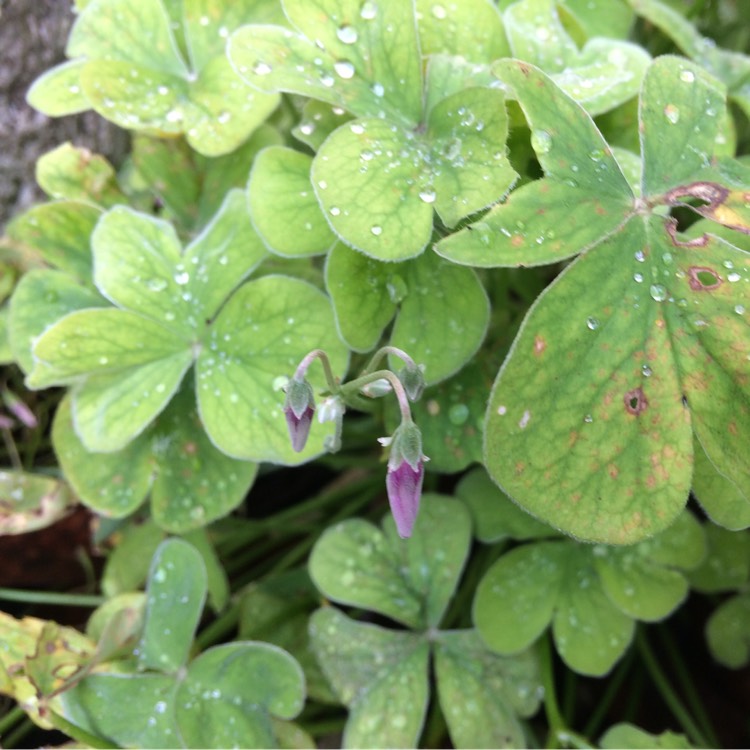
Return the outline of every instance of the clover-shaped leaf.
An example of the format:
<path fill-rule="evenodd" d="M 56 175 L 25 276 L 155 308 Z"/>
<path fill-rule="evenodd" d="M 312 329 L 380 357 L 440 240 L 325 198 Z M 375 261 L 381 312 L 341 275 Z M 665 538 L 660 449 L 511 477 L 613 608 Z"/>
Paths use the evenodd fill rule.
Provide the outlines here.
<path fill-rule="evenodd" d="M 29 101 L 50 116 L 83 110 L 85 101 L 104 117 L 125 128 L 174 134 L 185 133 L 190 144 L 201 153 L 215 155 L 229 152 L 241 144 L 277 105 L 279 97 L 261 93 L 247 86 L 233 70 L 223 51 L 226 38 L 233 29 L 254 19 L 265 20 L 254 11 L 264 3 L 248 1 L 212 6 L 197 2 L 183 4 L 180 22 L 186 49 L 181 50 L 172 28 L 171 20 L 161 0 L 96 0 L 86 5 L 72 29 L 66 52 L 72 61 L 47 73 L 29 91 Z M 64 91 L 70 101 L 66 107 Z"/>
<path fill-rule="evenodd" d="M 470 541 L 470 520 L 463 504 L 444 497 L 427 493 L 422 499 L 418 526 L 425 530 L 406 544 L 398 537 L 391 516 L 386 517 L 383 532 L 365 520 L 352 519 L 331 527 L 316 544 L 310 559 L 310 574 L 317 587 L 331 599 L 368 608 L 386 615 L 412 628 L 435 627 L 439 624 L 462 571 Z M 439 546 L 429 543 L 434 536 L 443 540 Z"/>
<path fill-rule="evenodd" d="M 620 723 L 609 728 L 600 739 L 600 747 L 607 750 L 627 747 L 636 750 L 641 748 L 645 750 L 664 749 L 688 749 L 694 747 L 685 735 L 669 731 L 663 732 L 657 735 L 649 733 L 629 723 Z"/>
<path fill-rule="evenodd" d="M 634 632 L 634 618 L 645 620 L 663 619 L 678 606 L 687 593 L 688 585 L 682 571 L 695 567 L 701 562 L 705 549 L 703 534 L 697 522 L 686 513 L 674 526 L 653 539 L 625 549 L 582 545 L 571 540 L 534 542 L 515 548 L 501 557 L 488 571 L 478 586 L 474 604 L 474 620 L 481 637 L 492 650 L 502 654 L 512 654 L 528 647 L 551 625 L 557 651 L 568 666 L 579 673 L 600 676 L 606 674 L 627 649 Z"/>
<path fill-rule="evenodd" d="M 344 732 L 343 748 L 365 747 L 415 747 L 421 732 L 429 695 L 428 677 L 429 645 L 420 635 L 390 630 L 377 626 L 356 622 L 332 607 L 314 612 L 310 622 L 310 633 L 313 646 L 324 671 L 336 693 L 350 709 L 350 716 Z"/>
<path fill-rule="evenodd" d="M 99 672 L 88 676 L 62 695 L 65 717 L 74 724 L 121 746 L 178 747 L 270 747 L 278 744 L 272 718 L 293 718 L 301 710 L 304 697 L 304 679 L 299 666 L 289 654 L 270 644 L 239 641 L 209 648 L 188 664 L 188 655 L 206 594 L 206 572 L 199 552 L 182 539 L 168 539 L 155 552 L 149 576 L 144 630 L 138 650 L 141 672 Z"/>
<path fill-rule="evenodd" d="M 0 536 L 26 533 L 47 527 L 67 515 L 69 508 L 77 502 L 67 484 L 57 478 L 15 470 L 11 471 L 1 470 L 0 475 Z"/>
<path fill-rule="evenodd" d="M 391 344 L 407 351 L 415 361 L 425 366 L 425 379 L 427 383 L 439 382 L 459 370 L 475 353 L 484 337 L 489 317 L 489 305 L 484 288 L 473 271 L 445 262 L 430 252 L 398 266 L 375 261 L 338 243 L 329 254 L 326 267 L 326 285 L 333 302 L 338 327 L 344 340 L 355 350 L 368 351 L 378 342 L 385 328 L 395 315 L 396 319 L 390 337 Z"/>
<path fill-rule="evenodd" d="M 339 127 L 321 145 L 312 163 L 313 188 L 332 228 L 343 241 L 373 257 L 384 260 L 401 260 L 421 254 L 431 237 L 434 209 L 446 225 L 454 226 L 460 218 L 494 203 L 510 188 L 516 177 L 505 156 L 507 125 L 503 93 L 495 88 L 467 88 L 437 101 L 427 111 L 422 104 L 422 78 L 413 5 L 392 1 L 362 4 L 348 0 L 325 0 L 320 17 L 298 2 L 289 0 L 284 6 L 289 19 L 302 32 L 295 34 L 284 28 L 248 26 L 233 34 L 229 47 L 230 58 L 246 80 L 264 90 L 283 90 L 305 94 L 350 111 L 359 118 Z"/>
<path fill-rule="evenodd" d="M 177 533 L 184 533 L 225 515 L 242 502 L 254 480 L 257 470 L 256 464 L 231 458 L 216 448 L 205 433 L 197 414 L 194 395 L 183 387 L 167 408 L 147 430 L 121 450 L 104 454 L 88 451 L 74 429 L 70 397 L 66 397 L 59 406 L 53 423 L 52 438 L 58 460 L 73 488 L 86 505 L 107 517 L 124 517 L 140 507 L 150 492 L 152 517 L 161 528 Z"/>
<path fill-rule="evenodd" d="M 309 565 L 312 579 L 326 597 L 379 612 L 420 632 L 394 630 L 355 621 L 330 606 L 314 613 L 309 624 L 312 647 L 333 689 L 351 711 L 344 733 L 344 747 L 415 747 L 419 738 L 429 696 L 428 670 L 430 653 L 434 653 L 438 694 L 455 747 L 520 745 L 523 737 L 516 715 L 529 716 L 537 710 L 540 695 L 536 660 L 531 652 L 503 658 L 489 652 L 473 630 L 441 632 L 437 628 L 460 575 L 470 542 L 470 521 L 464 505 L 450 498 L 426 494 L 409 544 L 398 538 L 390 515 L 384 522 L 385 533 L 363 520 L 351 519 L 329 529 L 316 544 Z M 491 717 L 485 722 L 475 720 L 481 705 L 488 708 Z"/>
<path fill-rule="evenodd" d="M 533 64 L 547 72 L 562 89 L 585 107 L 592 115 L 608 111 L 637 94 L 650 57 L 642 48 L 627 42 L 599 37 L 589 39 L 580 51 L 559 19 L 555 0 L 520 0 L 505 10 L 504 21 L 513 56 Z M 587 9 L 587 16 L 594 15 Z"/>
<path fill-rule="evenodd" d="M 291 370 L 306 352 L 322 345 L 331 353 L 336 371 L 342 370 L 347 356 L 332 329 L 332 318 L 326 297 L 305 283 L 282 277 L 265 277 L 242 287 L 224 304 L 233 291 L 264 257 L 265 249 L 249 223 L 243 190 L 230 191 L 218 213 L 184 251 L 171 224 L 118 206 L 100 219 L 93 236 L 95 285 L 117 307 L 74 311 L 46 330 L 35 344 L 36 366 L 27 381 L 34 387 L 75 383 L 73 407 L 75 429 L 87 451 L 118 451 L 139 435 L 166 407 L 193 362 L 197 364 L 197 393 L 201 418 L 213 442 L 226 453 L 242 459 L 303 460 L 320 451 L 322 439 L 299 458 L 291 453 L 280 414 L 283 395 L 270 390 L 275 377 Z"/>
<path fill-rule="evenodd" d="M 701 182 L 704 169 L 714 178 L 721 171 L 709 166 L 718 126 L 716 115 L 724 105 L 722 87 L 698 67 L 674 57 L 661 57 L 650 66 L 641 95 L 642 197 L 634 196 L 604 140 L 586 113 L 541 73 L 525 63 L 499 63 L 503 78 L 513 87 L 532 129 L 532 141 L 546 176 L 523 186 L 476 224 L 439 242 L 436 251 L 458 262 L 488 265 L 536 265 L 582 253 L 534 303 L 493 388 L 486 419 L 485 462 L 491 475 L 509 495 L 535 515 L 578 537 L 615 543 L 635 542 L 668 526 L 684 506 L 691 483 L 693 434 L 700 441 L 712 465 L 748 497 L 750 478 L 739 448 L 750 435 L 750 407 L 746 393 L 748 329 L 743 318 L 749 299 L 742 280 L 750 275 L 750 256 L 712 234 L 683 242 L 663 208 L 697 198 L 710 205 L 702 210 L 716 221 L 724 221 L 722 201 L 737 190 L 733 180 Z M 731 225 L 749 231 L 735 210 L 731 210 Z"/>

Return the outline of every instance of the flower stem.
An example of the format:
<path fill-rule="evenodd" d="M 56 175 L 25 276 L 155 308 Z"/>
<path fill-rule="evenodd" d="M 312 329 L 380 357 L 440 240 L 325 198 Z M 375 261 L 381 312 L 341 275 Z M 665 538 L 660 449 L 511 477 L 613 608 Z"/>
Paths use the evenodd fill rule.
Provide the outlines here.
<path fill-rule="evenodd" d="M 706 739 L 693 720 L 689 713 L 676 693 L 655 657 L 643 630 L 639 629 L 636 636 L 636 643 L 646 668 L 663 699 L 693 743 L 699 747 L 714 747 Z"/>
<path fill-rule="evenodd" d="M 308 368 L 317 357 L 320 361 L 324 371 L 328 387 L 331 393 L 335 393 L 338 389 L 339 385 L 332 371 L 329 358 L 326 353 L 320 349 L 315 349 L 308 353 L 299 364 L 294 374 L 294 379 L 300 381 L 304 380 Z"/>
<path fill-rule="evenodd" d="M 363 375 L 367 374 L 371 371 L 389 354 L 399 357 L 408 367 L 416 368 L 417 366 L 413 359 L 405 352 L 399 348 L 388 345 L 380 348 L 373 356 L 362 372 Z"/>
<path fill-rule="evenodd" d="M 367 385 L 378 380 L 385 379 L 390 383 L 396 396 L 399 406 L 403 422 L 412 422 L 411 414 L 408 397 L 400 380 L 392 371 L 383 369 L 363 375 L 356 379 L 348 382 L 340 387 L 339 391 L 345 399 L 348 394 L 357 392 Z"/>
<path fill-rule="evenodd" d="M 59 730 L 65 733 L 75 741 L 92 748 L 100 748 L 106 750 L 119 748 L 118 746 L 73 724 L 60 715 L 52 711 L 48 711 L 47 717 L 54 726 Z"/>
<path fill-rule="evenodd" d="M 106 597 L 98 595 L 75 594 L 17 589 L 0 587 L 0 600 L 39 604 L 90 607 L 97 607 L 106 602 Z"/>

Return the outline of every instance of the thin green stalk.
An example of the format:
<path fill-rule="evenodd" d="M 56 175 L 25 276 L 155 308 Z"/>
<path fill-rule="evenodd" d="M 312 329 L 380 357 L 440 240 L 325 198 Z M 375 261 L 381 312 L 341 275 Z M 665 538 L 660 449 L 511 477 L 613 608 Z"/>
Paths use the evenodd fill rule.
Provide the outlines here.
<path fill-rule="evenodd" d="M 106 750 L 119 748 L 118 746 L 73 724 L 60 715 L 52 711 L 48 711 L 47 717 L 54 726 L 59 730 L 65 733 L 75 741 L 93 748 Z"/>
<path fill-rule="evenodd" d="M 28 734 L 34 730 L 35 725 L 27 716 L 15 729 L 5 736 L 2 737 L 2 747 L 6 748 L 25 747 L 21 743 Z"/>
<path fill-rule="evenodd" d="M 574 671 L 569 669 L 564 672 L 564 684 L 562 698 L 561 696 L 562 704 L 561 710 L 566 725 L 569 726 L 574 723 L 576 703 L 578 676 Z"/>
<path fill-rule="evenodd" d="M 654 655 L 643 630 L 639 628 L 636 637 L 636 643 L 644 664 L 659 692 L 667 705 L 693 743 L 700 747 L 713 747 L 702 734 L 673 688 Z"/>
<path fill-rule="evenodd" d="M 695 716 L 708 743 L 708 747 L 719 747 L 719 741 L 707 712 L 696 690 L 694 681 L 681 656 L 668 634 L 664 625 L 655 629 L 660 640 L 660 644 L 669 659 L 681 686 L 691 710 Z"/>
<path fill-rule="evenodd" d="M 631 668 L 634 658 L 635 651 L 632 648 L 627 651 L 625 658 L 618 665 L 611 677 L 607 682 L 604 692 L 597 704 L 583 730 L 585 736 L 592 737 L 598 735 L 602 723 L 614 700 Z"/>
<path fill-rule="evenodd" d="M 17 589 L 0 587 L 0 600 L 21 602 L 33 604 L 91 607 L 95 608 L 106 602 L 106 597 L 99 595 L 73 594 L 58 592 L 51 592 Z"/>
<path fill-rule="evenodd" d="M 16 705 L 0 718 L 0 739 L 1 741 L 14 725 L 22 721 L 26 715 L 24 710 L 20 706 Z"/>
<path fill-rule="evenodd" d="M 540 639 L 539 645 L 542 683 L 544 688 L 544 707 L 549 727 L 546 748 L 558 748 L 564 745 L 570 745 L 577 748 L 587 749 L 592 747 L 586 738 L 571 730 L 567 727 L 558 703 L 555 685 L 552 651 L 550 643 L 551 636 L 546 635 Z"/>

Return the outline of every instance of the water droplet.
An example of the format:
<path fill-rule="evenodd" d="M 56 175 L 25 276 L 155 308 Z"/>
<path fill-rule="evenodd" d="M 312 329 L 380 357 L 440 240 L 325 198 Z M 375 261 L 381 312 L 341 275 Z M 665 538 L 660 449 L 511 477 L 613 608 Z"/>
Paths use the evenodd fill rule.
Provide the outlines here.
<path fill-rule="evenodd" d="M 179 122 L 183 119 L 183 115 L 181 110 L 175 108 L 171 110 L 167 113 L 165 117 L 167 121 L 171 123 L 175 123 Z"/>
<path fill-rule="evenodd" d="M 100 365 L 107 365 L 109 361 L 108 357 L 104 356 L 101 356 L 98 361 Z"/>
<path fill-rule="evenodd" d="M 360 123 L 355 122 L 350 125 L 350 129 L 352 133 L 359 135 L 363 134 L 365 131 L 364 125 Z"/>
<path fill-rule="evenodd" d="M 675 124 L 679 121 L 680 115 L 679 109 L 676 105 L 672 104 L 667 104 L 664 108 L 664 114 L 667 119 L 671 124 Z"/>
<path fill-rule="evenodd" d="M 327 188 L 327 182 L 323 180 L 320 180 L 318 183 L 319 188 L 322 190 L 328 189 Z"/>
<path fill-rule="evenodd" d="M 740 304 L 739 304 L 734 307 L 735 314 L 736 313 L 742 316 L 746 311 L 746 307 Z"/>
<path fill-rule="evenodd" d="M 665 300 L 668 296 L 666 288 L 662 285 L 658 284 L 655 284 L 650 286 L 650 294 L 653 300 L 661 302 Z"/>
<path fill-rule="evenodd" d="M 217 121 L 221 124 L 226 124 L 231 118 L 231 113 L 227 111 L 223 111 L 218 115 Z"/>
<path fill-rule="evenodd" d="M 315 129 L 315 125 L 311 123 L 302 123 L 299 127 L 300 133 L 307 136 L 312 135 Z"/>
<path fill-rule="evenodd" d="M 593 418 L 592 415 L 588 414 L 586 416 L 585 414 L 584 421 L 586 423 L 591 423 L 593 422 Z"/>
<path fill-rule="evenodd" d="M 667 252 L 666 252 L 662 254 L 662 262 L 666 265 L 671 265 L 673 261 L 673 257 L 671 253 Z"/>
<path fill-rule="evenodd" d="M 268 64 L 262 61 L 259 61 L 253 66 L 252 71 L 255 75 L 262 76 L 269 75 L 272 71 L 272 67 Z"/>
<path fill-rule="evenodd" d="M 596 330 L 599 326 L 599 322 L 596 318 L 590 317 L 588 317 L 586 323 L 587 327 L 591 330 Z"/>
<path fill-rule="evenodd" d="M 334 206 L 330 208 L 330 214 L 333 216 L 339 216 L 341 212 L 339 207 Z"/>
<path fill-rule="evenodd" d="M 158 701 L 155 705 L 154 707 L 156 712 L 159 713 L 164 713 L 166 709 L 166 702 L 162 701 Z"/>
<path fill-rule="evenodd" d="M 642 283 L 643 279 L 643 275 L 640 273 L 635 273 L 633 277 L 634 281 L 638 283 Z"/>
<path fill-rule="evenodd" d="M 465 424 L 468 419 L 470 412 L 468 407 L 464 404 L 455 404 L 449 408 L 448 416 L 451 423 L 457 426 Z"/>
<path fill-rule="evenodd" d="M 162 278 L 153 278 L 146 281 L 146 285 L 148 289 L 152 291 L 157 292 L 164 290 L 167 286 L 167 281 Z"/>
<path fill-rule="evenodd" d="M 384 86 L 377 82 L 372 85 L 372 91 L 375 96 L 380 97 L 384 97 Z"/>
<path fill-rule="evenodd" d="M 551 150 L 552 144 L 552 139 L 548 132 L 543 130 L 532 130 L 531 135 L 531 143 L 532 147 L 537 154 L 546 154 Z"/>
<path fill-rule="evenodd" d="M 741 275 L 740 274 L 736 272 L 732 272 L 727 275 L 727 279 L 730 283 L 734 283 L 740 280 L 741 279 Z"/>
<path fill-rule="evenodd" d="M 503 416 L 507 413 L 507 407 L 504 405 L 502 405 L 498 407 L 497 411 L 498 415 Z"/>
<path fill-rule="evenodd" d="M 376 3 L 366 0 L 362 5 L 360 11 L 360 15 L 362 19 L 367 20 L 372 20 L 376 17 L 377 13 L 377 7 Z"/>
<path fill-rule="evenodd" d="M 334 86 L 335 81 L 332 75 L 327 74 L 321 75 L 320 81 L 322 85 L 329 88 Z"/>
<path fill-rule="evenodd" d="M 337 29 L 337 37 L 343 44 L 354 44 L 358 38 L 358 34 L 355 28 L 346 24 Z"/>
<path fill-rule="evenodd" d="M 643 251 L 644 250 L 640 250 L 636 251 L 634 256 L 636 261 L 640 262 L 644 262 L 645 260 L 645 255 Z"/>
<path fill-rule="evenodd" d="M 422 190 L 419 194 L 419 198 L 424 202 L 430 204 L 435 202 L 436 198 L 436 194 L 434 190 L 430 189 L 426 190 Z"/>
<path fill-rule="evenodd" d="M 404 300 L 408 293 L 408 288 L 405 282 L 401 276 L 395 274 L 391 276 L 386 284 L 386 290 L 392 303 L 398 304 Z"/>
<path fill-rule="evenodd" d="M 354 65 L 349 60 L 339 60 L 334 63 L 334 71 L 343 79 L 351 79 L 355 73 Z"/>
<path fill-rule="evenodd" d="M 650 377 L 652 374 L 652 368 L 647 364 L 643 364 L 641 370 L 644 377 Z"/>
<path fill-rule="evenodd" d="M 688 70 L 683 70 L 680 74 L 680 80 L 687 83 L 693 83 L 695 79 L 695 76 L 693 72 Z"/>
<path fill-rule="evenodd" d="M 169 94 L 169 90 L 168 86 L 160 85 L 157 90 L 158 94 L 162 96 L 165 96 Z"/>
<path fill-rule="evenodd" d="M 378 236 L 382 234 L 382 227 L 378 225 L 373 225 L 370 230 L 373 235 Z"/>
<path fill-rule="evenodd" d="M 433 17 L 439 20 L 444 20 L 447 16 L 446 9 L 441 5 L 437 4 L 431 7 L 431 12 Z"/>
<path fill-rule="evenodd" d="M 525 429 L 530 421 L 531 415 L 529 411 L 525 410 L 519 422 L 519 429 Z"/>
<path fill-rule="evenodd" d="M 188 283 L 190 277 L 189 276 L 189 272 L 185 271 L 180 273 L 175 274 L 174 279 L 176 283 L 180 285 L 184 285 Z"/>

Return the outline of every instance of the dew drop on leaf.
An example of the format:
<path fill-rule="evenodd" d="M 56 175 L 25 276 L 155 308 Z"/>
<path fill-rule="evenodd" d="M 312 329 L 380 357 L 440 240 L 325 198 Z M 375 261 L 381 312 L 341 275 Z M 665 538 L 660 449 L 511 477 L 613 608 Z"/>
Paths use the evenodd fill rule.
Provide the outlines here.
<path fill-rule="evenodd" d="M 693 72 L 688 70 L 683 70 L 680 74 L 680 80 L 686 83 L 693 83 L 695 79 L 695 76 Z"/>
<path fill-rule="evenodd" d="M 550 150 L 552 146 L 552 139 L 549 133 L 543 130 L 533 130 L 531 133 L 531 143 L 532 147 L 537 154 L 547 154 Z"/>
<path fill-rule="evenodd" d="M 382 84 L 376 82 L 372 86 L 372 91 L 375 96 L 379 97 L 383 97 L 385 92 L 384 87 Z"/>
<path fill-rule="evenodd" d="M 355 73 L 354 65 L 349 60 L 339 60 L 334 63 L 334 71 L 343 79 L 351 79 Z"/>
<path fill-rule="evenodd" d="M 667 290 L 663 285 L 655 284 L 650 286 L 650 294 L 652 298 L 656 301 L 664 301 L 667 297 Z"/>
<path fill-rule="evenodd" d="M 184 285 L 188 283 L 189 279 L 189 273 L 186 271 L 185 271 L 175 274 L 174 279 L 176 283 L 180 285 Z"/>
<path fill-rule="evenodd" d="M 653 372 L 651 368 L 648 364 L 643 364 L 641 370 L 644 377 L 649 377 L 651 376 Z"/>
<path fill-rule="evenodd" d="M 634 256 L 636 261 L 640 262 L 644 262 L 645 258 L 645 254 L 644 254 L 643 250 L 640 250 L 636 251 Z"/>
<path fill-rule="evenodd" d="M 587 327 L 591 330 L 596 330 L 599 326 L 599 322 L 596 318 L 590 317 L 588 317 L 586 323 Z"/>
<path fill-rule="evenodd" d="M 329 88 L 334 86 L 335 81 L 332 75 L 327 74 L 321 75 L 320 81 L 322 85 Z"/>
<path fill-rule="evenodd" d="M 643 279 L 643 275 L 640 273 L 635 273 L 633 277 L 634 281 L 638 283 L 642 283 Z"/>
<path fill-rule="evenodd" d="M 427 190 L 422 190 L 419 194 L 419 198 L 424 202 L 429 204 L 433 203 L 436 199 L 436 194 L 434 190 L 429 189 Z"/>
<path fill-rule="evenodd" d="M 746 307 L 740 304 L 739 304 L 734 307 L 735 314 L 736 313 L 742 316 L 746 311 Z"/>
<path fill-rule="evenodd" d="M 382 233 L 382 227 L 378 225 L 373 225 L 370 230 L 373 235 L 376 236 L 380 236 Z"/>
<path fill-rule="evenodd" d="M 376 17 L 377 13 L 377 5 L 369 0 L 365 0 L 367 1 L 362 4 L 360 11 L 360 15 L 362 19 L 367 20 L 372 20 Z"/>
<path fill-rule="evenodd" d="M 465 424 L 469 416 L 469 407 L 465 404 L 455 404 L 449 408 L 448 416 L 451 423 L 457 426 Z"/>
<path fill-rule="evenodd" d="M 358 38 L 358 34 L 355 28 L 350 25 L 346 24 L 338 28 L 336 33 L 338 40 L 345 44 L 354 44 Z"/>
<path fill-rule="evenodd" d="M 671 124 L 675 124 L 679 121 L 680 115 L 679 109 L 676 105 L 672 104 L 667 104 L 664 108 L 664 114 L 667 119 Z"/>

